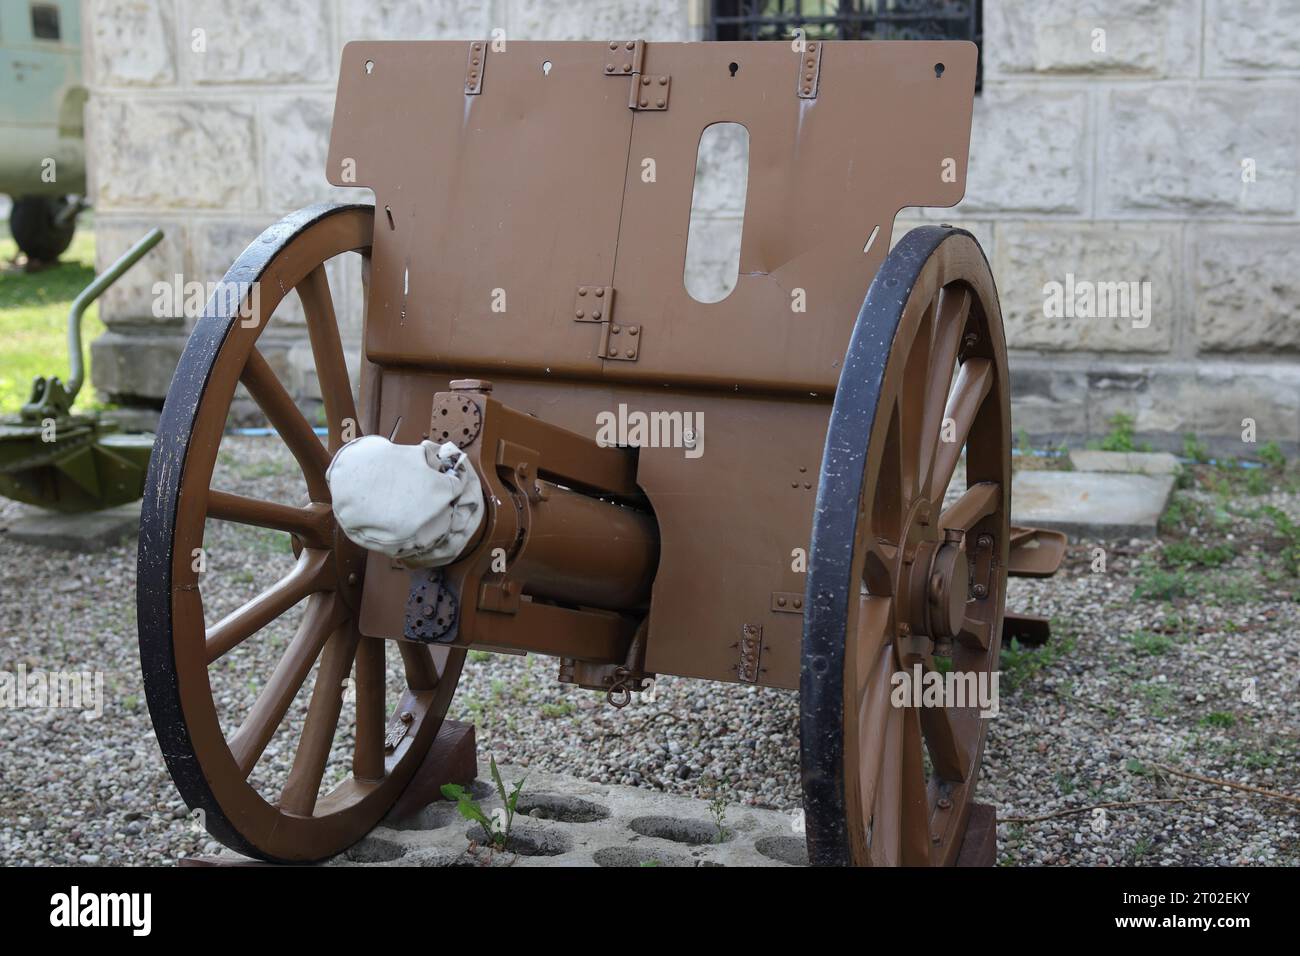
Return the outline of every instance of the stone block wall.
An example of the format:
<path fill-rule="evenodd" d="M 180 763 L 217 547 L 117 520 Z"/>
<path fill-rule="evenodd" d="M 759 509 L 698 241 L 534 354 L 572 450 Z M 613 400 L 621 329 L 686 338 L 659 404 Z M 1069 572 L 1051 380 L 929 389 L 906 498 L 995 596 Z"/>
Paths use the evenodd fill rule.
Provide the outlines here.
<path fill-rule="evenodd" d="M 100 301 L 107 332 L 92 344 L 92 380 L 99 392 L 122 402 L 160 404 L 194 318 L 154 315 L 154 283 L 217 282 L 247 244 L 285 213 L 319 201 L 374 201 L 370 190 L 334 188 L 325 181 L 324 170 L 341 47 L 352 39 L 434 39 L 487 37 L 498 27 L 510 38 L 587 39 L 627 35 L 652 40 L 693 40 L 703 36 L 695 6 L 681 0 L 620 0 L 608 3 L 558 3 L 547 0 L 192 0 L 83 0 L 86 69 L 92 97 L 87 112 L 92 194 L 96 205 L 98 266 L 105 267 L 154 224 L 166 230 L 166 240 Z M 318 395 L 300 312 L 294 299 L 282 305 L 261 346 L 303 399 Z M 359 355 L 360 269 L 338 267 L 329 272 L 352 363 Z"/>
<path fill-rule="evenodd" d="M 1139 435 L 1158 447 L 1179 448 L 1184 433 L 1195 432 L 1220 451 L 1242 454 L 1242 418 L 1255 420 L 1259 441 L 1300 444 L 1300 1 L 1281 0 L 985 0 L 984 88 L 976 103 L 967 197 L 955 210 L 902 210 L 894 234 L 923 221 L 946 221 L 969 227 L 985 245 L 997 278 L 1012 356 L 1015 428 L 1039 440 L 1078 440 L 1103 433 L 1117 411 L 1135 416 Z M 89 150 L 102 267 L 152 224 L 163 225 L 169 237 L 141 268 L 104 298 L 101 309 L 109 330 L 94 346 L 93 383 L 104 394 L 157 402 L 165 392 L 190 320 L 153 317 L 151 287 L 158 280 L 215 281 L 257 232 L 286 212 L 314 201 L 368 198 L 364 191 L 330 188 L 322 173 L 340 49 L 351 38 L 485 38 L 497 27 L 515 39 L 700 39 L 703 3 L 686 0 L 278 0 L 84 0 Z M 1045 286 L 1072 282 L 1149 284 L 1150 316 L 1066 317 L 1045 312 Z M 312 392 L 310 362 L 300 361 L 302 332 L 292 315 L 269 331 L 304 396 Z M 723 235 L 744 206 L 722 190 L 701 233 Z M 333 277 L 343 298 L 358 296 L 359 276 L 341 272 Z M 350 312 L 345 331 L 354 344 L 360 333 Z"/>
<path fill-rule="evenodd" d="M 1014 427 L 1040 440 L 1103 434 L 1117 411 L 1134 416 L 1139 435 L 1158 447 L 1178 450 L 1184 433 L 1200 434 L 1218 452 L 1248 456 L 1252 448 L 1242 443 L 1242 419 L 1255 420 L 1258 442 L 1273 440 L 1293 449 L 1300 438 L 1300 99 L 1300 4 L 1289 0 L 985 0 L 984 92 L 977 96 L 966 199 L 954 210 L 903 211 L 905 224 L 938 219 L 969 227 L 985 245 L 998 283 L 1012 356 Z M 1044 314 L 1044 286 L 1070 277 L 1093 282 L 1150 282 L 1150 324 L 1124 317 L 1068 318 Z"/>

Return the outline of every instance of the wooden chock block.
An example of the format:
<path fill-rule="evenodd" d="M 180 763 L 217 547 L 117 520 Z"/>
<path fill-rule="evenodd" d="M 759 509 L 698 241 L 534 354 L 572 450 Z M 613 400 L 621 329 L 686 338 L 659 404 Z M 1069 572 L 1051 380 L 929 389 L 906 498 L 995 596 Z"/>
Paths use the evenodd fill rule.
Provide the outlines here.
<path fill-rule="evenodd" d="M 973 803 L 970 809 L 966 832 L 955 865 L 961 867 L 990 867 L 996 864 L 996 809 L 991 805 Z"/>
<path fill-rule="evenodd" d="M 410 783 L 394 805 L 387 818 L 394 821 L 412 816 L 430 804 L 443 799 L 441 787 L 446 784 L 458 784 L 468 787 L 477 777 L 477 751 L 474 725 L 445 719 L 428 753 L 416 771 Z"/>

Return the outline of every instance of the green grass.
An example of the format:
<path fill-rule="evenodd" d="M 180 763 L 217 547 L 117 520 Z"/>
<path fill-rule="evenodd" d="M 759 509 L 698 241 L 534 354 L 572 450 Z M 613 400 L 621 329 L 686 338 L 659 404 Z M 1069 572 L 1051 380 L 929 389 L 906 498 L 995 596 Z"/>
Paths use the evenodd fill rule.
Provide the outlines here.
<path fill-rule="evenodd" d="M 1206 715 L 1199 720 L 1199 725 L 1205 727 L 1229 728 L 1235 725 L 1236 721 L 1234 715 L 1226 712 L 1221 712 L 1215 711 Z"/>
<path fill-rule="evenodd" d="M 1263 469 L 1253 469 L 1245 472 L 1243 483 L 1247 493 L 1253 496 L 1259 496 L 1267 494 L 1272 490 L 1274 485 L 1273 476 L 1267 471 Z"/>
<path fill-rule="evenodd" d="M 1149 443 L 1138 443 L 1134 440 L 1135 418 L 1124 413 L 1116 413 L 1107 422 L 1111 430 L 1099 440 L 1088 441 L 1088 447 L 1105 451 L 1120 452 L 1151 451 Z"/>
<path fill-rule="evenodd" d="M 1140 864 L 1143 859 L 1150 853 L 1153 845 L 1151 838 L 1144 836 L 1136 841 L 1131 852 L 1131 862 L 1135 865 Z"/>
<path fill-rule="evenodd" d="M 1064 657 L 1069 655 L 1075 647 L 1075 637 L 1059 619 L 1052 619 L 1052 640 L 1040 647 L 1024 647 L 1015 638 L 1001 649 L 999 668 L 1003 685 L 1009 690 L 1013 690 L 1027 682 L 1043 671 L 1053 667 Z"/>
<path fill-rule="evenodd" d="M 1148 656 L 1158 656 L 1167 653 L 1174 645 L 1174 640 L 1165 635 L 1143 631 L 1139 631 L 1127 637 L 1135 652 Z"/>
<path fill-rule="evenodd" d="M 1137 691 L 1143 700 L 1147 713 L 1154 718 L 1159 719 L 1170 715 L 1175 691 L 1166 683 L 1149 682 L 1138 686 Z"/>
<path fill-rule="evenodd" d="M 1208 490 L 1223 499 L 1238 497 L 1242 495 L 1256 497 L 1280 490 L 1291 492 L 1300 491 L 1300 468 L 1293 468 L 1278 443 L 1273 440 L 1265 442 L 1241 460 L 1231 455 L 1211 458 L 1204 442 L 1192 434 L 1184 435 L 1183 456 L 1191 461 L 1178 470 L 1176 488 Z M 1181 522 L 1183 511 L 1172 503 L 1161 523 L 1162 531 L 1174 530 Z M 1120 428 L 1117 440 L 1124 441 L 1124 431 Z M 1254 467 L 1243 467 L 1249 461 Z"/>
<path fill-rule="evenodd" d="M 1186 573 L 1181 571 L 1167 571 L 1152 565 L 1146 565 L 1141 568 L 1135 587 L 1135 594 L 1139 599 L 1167 601 L 1177 597 L 1186 597 L 1190 591 L 1190 582 Z"/>
<path fill-rule="evenodd" d="M 1207 446 L 1193 434 L 1189 433 L 1184 435 L 1183 456 L 1197 463 L 1204 463 L 1209 461 Z"/>
<path fill-rule="evenodd" d="M 276 530 L 243 525 L 236 525 L 231 528 L 230 533 L 234 538 L 238 548 L 266 556 L 292 554 L 292 542 L 290 536 L 284 532 Z"/>
<path fill-rule="evenodd" d="M 1244 766 L 1251 770 L 1263 770 L 1275 768 L 1280 762 L 1276 756 L 1266 751 L 1260 750 L 1245 750 L 1240 755 Z"/>
<path fill-rule="evenodd" d="M 94 277 L 94 232 L 81 228 L 57 266 L 31 275 L 10 269 L 0 274 L 0 363 L 0 413 L 14 413 L 30 398 L 31 384 L 34 377 L 56 375 L 66 382 L 70 370 L 66 339 L 66 319 L 73 299 Z M 96 305 L 92 305 L 83 316 L 82 339 L 86 359 L 89 364 L 89 343 L 103 332 Z M 86 380 L 75 407 L 82 411 L 97 408 L 88 368 Z M 0 263 L 9 264 L 18 252 L 5 227 L 0 244 Z"/>
<path fill-rule="evenodd" d="M 1294 576 L 1300 576 L 1300 525 L 1292 521 L 1286 513 L 1273 506 L 1268 506 L 1263 509 L 1264 515 L 1271 520 L 1274 530 L 1282 539 L 1280 557 L 1288 573 Z"/>
<path fill-rule="evenodd" d="M 1236 549 L 1230 544 L 1208 545 L 1201 545 L 1188 540 L 1168 542 L 1163 549 L 1163 556 L 1167 564 L 1181 566 L 1219 567 L 1228 562 L 1236 555 Z"/>
<path fill-rule="evenodd" d="M 1170 545 L 1166 545 L 1165 559 L 1182 566 L 1167 569 L 1147 560 L 1139 566 L 1134 588 L 1135 597 L 1141 600 L 1164 602 L 1172 602 L 1177 599 L 1194 598 L 1215 606 L 1222 606 L 1245 603 L 1257 598 L 1257 590 L 1251 572 L 1222 570 L 1217 573 L 1192 573 L 1188 568 L 1197 563 L 1216 568 L 1236 554 L 1229 546 L 1200 547 L 1196 546 L 1175 547 L 1172 559 L 1169 553 Z"/>
<path fill-rule="evenodd" d="M 1189 527 L 1197 523 L 1203 516 L 1203 509 L 1201 505 L 1196 499 L 1175 493 L 1171 497 L 1165 511 L 1160 519 L 1160 530 L 1164 535 L 1184 531 Z M 1185 474 L 1191 475 L 1191 471 L 1184 471 Z"/>
<path fill-rule="evenodd" d="M 1260 447 L 1256 457 L 1266 466 L 1279 471 L 1286 469 L 1287 461 L 1283 452 L 1275 441 L 1269 441 Z"/>
<path fill-rule="evenodd" d="M 1256 598 L 1258 590 L 1252 575 L 1246 572 L 1236 573 L 1228 573 L 1211 578 L 1206 587 L 1207 599 L 1209 603 L 1219 606 L 1246 603 Z"/>

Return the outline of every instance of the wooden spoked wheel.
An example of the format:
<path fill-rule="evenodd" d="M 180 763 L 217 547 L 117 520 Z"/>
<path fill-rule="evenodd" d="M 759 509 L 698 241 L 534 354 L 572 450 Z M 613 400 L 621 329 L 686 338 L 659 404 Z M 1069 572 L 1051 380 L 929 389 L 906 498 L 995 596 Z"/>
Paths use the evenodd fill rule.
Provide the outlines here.
<path fill-rule="evenodd" d="M 953 863 L 959 853 L 980 766 L 986 723 L 975 694 L 956 707 L 954 694 L 922 707 L 897 676 L 935 673 L 959 676 L 974 689 L 997 669 L 1008 557 L 1010 497 L 1009 393 L 1003 332 L 994 284 L 982 252 L 969 232 L 939 226 L 914 229 L 891 251 L 872 284 L 852 337 L 831 415 L 814 520 L 801 671 L 801 770 L 810 861 L 825 865 L 924 865 Z M 967 453 L 965 492 L 946 508 L 943 501 L 964 446 Z"/>
<path fill-rule="evenodd" d="M 363 415 L 356 410 L 324 263 L 343 254 L 361 255 L 363 286 L 368 278 L 374 207 L 322 205 L 299 211 L 264 232 L 233 265 L 189 339 L 166 399 L 144 495 L 138 562 L 138 613 L 142 666 L 150 714 L 170 772 L 188 806 L 202 810 L 207 830 L 234 850 L 277 862 L 316 860 L 337 853 L 365 835 L 396 801 L 436 736 L 459 677 L 464 654 L 399 641 L 405 685 L 390 724 L 387 703 L 385 641 L 362 635 L 357 624 L 366 553 L 342 536 L 333 518 L 324 472 L 344 438 L 374 430 L 378 388 L 374 370 L 362 362 Z M 297 562 L 285 577 L 219 621 L 205 620 L 202 575 L 195 562 L 210 517 L 290 533 Z M 242 382 L 301 468 L 307 498 L 302 507 L 257 500 L 212 487 L 212 478 L 236 386 Z M 294 289 L 302 303 L 328 427 L 328 446 L 322 443 L 256 345 L 276 307 Z M 264 636 L 269 625 L 301 605 L 297 630 L 270 672 L 259 676 L 260 691 L 236 730 L 223 732 L 209 670 L 233 649 Z M 312 673 L 315 678 L 286 780 L 278 792 L 264 793 L 249 778 Z M 320 792 L 350 682 L 355 692 L 355 728 L 350 773 L 327 792 Z"/>

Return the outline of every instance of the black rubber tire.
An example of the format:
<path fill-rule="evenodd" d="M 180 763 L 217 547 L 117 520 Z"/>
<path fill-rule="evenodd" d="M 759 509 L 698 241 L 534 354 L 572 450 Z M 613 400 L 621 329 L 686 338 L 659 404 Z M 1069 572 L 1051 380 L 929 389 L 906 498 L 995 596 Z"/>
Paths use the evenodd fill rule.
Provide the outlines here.
<path fill-rule="evenodd" d="M 25 196 L 15 199 L 10 215 L 10 231 L 19 249 L 27 255 L 29 259 L 44 262 L 54 262 L 70 246 L 76 230 L 76 216 L 68 216 L 61 225 L 59 219 L 70 201 L 64 196 Z"/>
<path fill-rule="evenodd" d="M 848 603 L 858 586 L 850 577 L 865 463 L 887 367 L 907 302 L 928 261 L 943 243 L 961 236 L 979 244 L 967 230 L 937 225 L 911 229 L 887 256 L 873 280 L 853 330 L 830 416 L 815 510 L 807 580 L 800 683 L 801 778 L 809 858 L 813 865 L 852 866 L 844 783 L 843 684 Z M 997 292 L 990 279 L 994 303 Z"/>
<path fill-rule="evenodd" d="M 380 822 L 431 747 L 457 685 L 464 652 L 450 654 L 432 698 L 417 714 L 422 727 L 399 768 L 390 767 L 380 788 L 391 790 L 391 798 L 379 797 L 355 815 L 365 822 L 331 824 L 329 814 L 307 818 L 321 821 L 321 842 L 313 847 L 291 844 L 290 826 L 260 827 L 259 812 L 249 812 L 250 800 L 222 802 L 222 795 L 231 793 L 230 779 L 216 779 L 220 770 L 203 759 L 214 751 L 195 734 L 184 694 L 187 673 L 177 655 L 178 595 L 188 590 L 175 582 L 178 525 L 184 523 L 180 508 L 188 463 L 199 440 L 194 435 L 214 373 L 223 360 L 223 350 L 232 335 L 246 334 L 234 297 L 214 295 L 190 336 L 173 377 L 159 423 L 144 494 L 137 559 L 137 615 L 141 667 L 149 712 L 168 770 L 188 809 L 204 811 L 202 819 L 209 833 L 236 852 L 266 861 L 298 864 L 318 861 L 343 851 Z M 251 288 L 254 282 L 276 283 L 266 275 L 280 257 L 294 258 L 287 250 L 301 235 L 328 218 L 362 212 L 373 219 L 373 205 L 321 203 L 292 213 L 268 228 L 246 248 L 222 279 L 221 288 Z M 269 316 L 275 307 L 263 301 Z"/>

